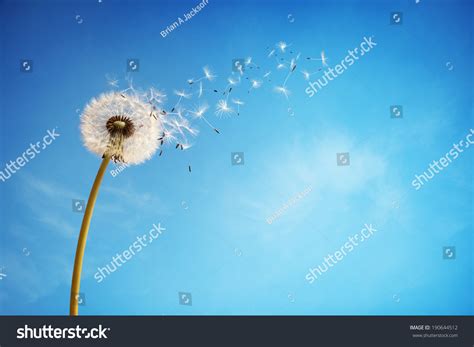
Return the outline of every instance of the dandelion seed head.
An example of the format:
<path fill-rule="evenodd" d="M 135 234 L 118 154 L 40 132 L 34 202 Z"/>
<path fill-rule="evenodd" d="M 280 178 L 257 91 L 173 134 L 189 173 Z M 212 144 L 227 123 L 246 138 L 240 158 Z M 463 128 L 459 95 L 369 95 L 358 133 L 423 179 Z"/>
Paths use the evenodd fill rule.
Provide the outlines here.
<path fill-rule="evenodd" d="M 139 164 L 149 159 L 156 151 L 159 145 L 158 136 L 163 130 L 162 122 L 149 116 L 153 111 L 152 106 L 142 97 L 135 93 L 121 93 L 109 92 L 92 99 L 86 106 L 82 115 L 80 128 L 84 144 L 88 150 L 100 156 L 108 155 L 115 161 L 131 164 Z"/>

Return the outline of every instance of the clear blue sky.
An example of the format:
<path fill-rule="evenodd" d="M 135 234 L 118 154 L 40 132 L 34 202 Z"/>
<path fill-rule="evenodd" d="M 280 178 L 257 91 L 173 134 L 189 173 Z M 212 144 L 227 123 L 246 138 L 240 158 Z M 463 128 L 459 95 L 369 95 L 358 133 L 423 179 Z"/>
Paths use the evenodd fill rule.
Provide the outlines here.
<path fill-rule="evenodd" d="M 7 276 L 0 280 L 0 314 L 68 314 L 69 291 L 75 250 L 82 214 L 72 212 L 72 199 L 86 199 L 101 160 L 82 147 L 79 129 L 79 113 L 90 98 L 111 89 L 106 76 L 117 76 L 121 89 L 126 87 L 126 60 L 138 57 L 141 70 L 132 74 L 135 86 L 142 88 L 153 86 L 167 91 L 170 108 L 176 100 L 172 90 L 187 88 L 186 79 L 200 77 L 206 64 L 219 76 L 205 87 L 222 91 L 231 70 L 232 59 L 250 57 L 260 68 L 249 69 L 231 95 L 245 102 L 238 117 L 217 118 L 213 108 L 220 96 L 211 91 L 186 102 L 191 107 L 204 99 L 211 107 L 206 116 L 221 131 L 218 135 L 198 120 L 200 135 L 192 139 L 193 147 L 179 152 L 172 145 L 143 165 L 128 168 L 116 177 L 106 174 L 93 217 L 84 262 L 81 292 L 85 293 L 87 305 L 80 307 L 80 314 L 144 314 L 148 315 L 255 314 L 385 314 L 473 314 L 473 148 L 469 148 L 417 192 L 411 184 L 415 174 L 424 172 L 431 161 L 443 156 L 473 128 L 472 1 L 407 0 L 401 1 L 211 1 L 199 13 L 164 38 L 159 33 L 200 2 L 196 1 L 1 1 L 0 6 L 1 59 L 0 72 L 0 170 L 57 126 L 60 137 L 0 186 L 0 267 Z M 364 40 L 372 35 L 377 45 L 311 99 L 301 70 L 318 71 L 322 62 L 305 59 L 325 53 L 331 68 Z M 100 284 L 94 278 L 95 272 L 151 228 L 154 223 L 166 228 L 163 234 Z M 378 231 L 312 284 L 304 279 L 310 268 L 322 263 L 324 257 L 342 246 L 368 222 Z M 266 57 L 280 40 L 288 43 L 285 60 L 302 53 L 287 86 L 291 91 L 289 103 L 272 89 L 282 83 L 288 70 L 276 70 L 276 59 Z M 308 186 L 313 188 L 270 225 L 265 220 Z M 249 93 L 247 76 L 260 77 L 268 70 L 272 79 Z M 231 152 L 245 152 L 245 165 L 231 166 Z M 350 166 L 336 166 L 336 153 L 350 152 Z M 179 305 L 178 292 L 192 292 L 193 306 Z M 390 105 L 403 105 L 403 119 L 390 118 Z M 403 11 L 402 25 L 390 25 L 390 12 Z M 443 260 L 444 246 L 456 246 L 456 259 Z M 20 72 L 20 59 L 33 60 L 33 72 Z M 315 81 L 323 71 L 310 76 Z"/>

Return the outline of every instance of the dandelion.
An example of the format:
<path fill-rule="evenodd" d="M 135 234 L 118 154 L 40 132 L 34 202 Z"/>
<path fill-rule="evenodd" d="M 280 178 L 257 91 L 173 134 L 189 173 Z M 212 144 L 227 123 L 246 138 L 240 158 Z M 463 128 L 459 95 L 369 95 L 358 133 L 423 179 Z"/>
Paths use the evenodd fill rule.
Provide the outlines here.
<path fill-rule="evenodd" d="M 84 144 L 90 151 L 102 157 L 102 161 L 91 190 L 81 226 L 75 257 L 70 296 L 70 315 L 78 315 L 78 306 L 77 295 L 80 291 L 80 283 L 84 253 L 90 224 L 97 196 L 106 168 L 110 161 L 132 164 L 139 164 L 151 158 L 158 148 L 158 137 L 162 129 L 162 123 L 149 116 L 153 109 L 147 100 L 135 94 L 113 93 L 104 94 L 91 100 L 85 108 L 81 118 L 81 131 Z"/>
<path fill-rule="evenodd" d="M 222 100 L 219 100 L 216 106 L 216 112 L 215 112 L 217 116 L 222 117 L 220 116 L 225 116 L 232 113 L 233 111 L 234 110 L 230 107 L 229 107 L 227 102 L 228 101 L 220 99 Z"/>

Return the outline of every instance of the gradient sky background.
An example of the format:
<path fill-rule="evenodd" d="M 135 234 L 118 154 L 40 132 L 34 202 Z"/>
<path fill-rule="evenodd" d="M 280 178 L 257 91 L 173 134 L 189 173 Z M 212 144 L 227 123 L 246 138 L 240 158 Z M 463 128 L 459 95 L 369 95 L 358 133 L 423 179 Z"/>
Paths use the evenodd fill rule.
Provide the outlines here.
<path fill-rule="evenodd" d="M 86 249 L 81 290 L 86 295 L 86 306 L 80 306 L 80 314 L 183 315 L 219 314 L 390 315 L 443 315 L 474 314 L 473 291 L 473 148 L 466 152 L 417 192 L 410 184 L 416 174 L 421 174 L 432 160 L 440 158 L 473 127 L 472 1 L 407 0 L 401 1 L 211 1 L 200 13 L 164 38 L 158 33 L 200 2 L 196 1 L 2 1 L 0 5 L 1 45 L 0 169 L 57 126 L 60 137 L 6 182 L 0 182 L 0 266 L 7 275 L 0 282 L 0 314 L 68 314 L 70 282 L 82 214 L 71 212 L 72 199 L 86 199 L 101 160 L 83 148 L 79 130 L 80 111 L 91 98 L 109 89 L 106 75 L 118 77 L 121 89 L 126 87 L 126 60 L 140 58 L 140 71 L 132 74 L 136 88 L 158 87 L 167 91 L 170 108 L 176 99 L 171 91 L 187 87 L 186 79 L 203 75 L 201 68 L 208 64 L 219 77 L 206 87 L 222 90 L 231 71 L 232 59 L 250 57 L 262 68 L 251 76 L 272 70 L 272 81 L 249 93 L 246 80 L 231 93 L 245 102 L 239 115 L 220 120 L 213 113 L 218 96 L 209 92 L 202 97 L 212 106 L 206 117 L 220 129 L 220 136 L 199 121 L 200 135 L 190 141 L 195 145 L 185 152 L 170 148 L 143 165 L 128 168 L 115 178 L 107 173 L 100 191 Z M 322 63 L 305 59 L 325 52 L 332 67 L 366 37 L 373 36 L 377 46 L 312 98 L 307 97 L 301 68 L 316 71 Z M 360 231 L 365 223 L 371 223 L 378 232 L 311 285 L 305 279 L 306 272 L 344 244 L 348 237 Z M 159 238 L 100 284 L 93 277 L 94 273 L 151 228 L 154 222 L 167 229 Z M 266 54 L 281 40 L 291 44 L 288 50 L 302 53 L 296 71 L 289 81 L 291 116 L 285 98 L 272 90 L 286 76 Z M 310 185 L 314 189 L 269 226 L 265 219 Z M 231 166 L 230 152 L 245 152 L 245 166 Z M 341 167 L 336 165 L 337 152 L 350 152 L 351 166 Z M 178 305 L 179 291 L 192 292 L 193 306 Z M 33 59 L 33 73 L 19 72 L 20 59 Z M 456 260 L 443 260 L 442 247 L 456 246 Z M 403 119 L 391 119 L 389 105 L 403 105 Z M 403 11 L 403 25 L 390 25 L 390 12 Z M 187 105 L 194 106 L 200 100 L 193 98 Z"/>

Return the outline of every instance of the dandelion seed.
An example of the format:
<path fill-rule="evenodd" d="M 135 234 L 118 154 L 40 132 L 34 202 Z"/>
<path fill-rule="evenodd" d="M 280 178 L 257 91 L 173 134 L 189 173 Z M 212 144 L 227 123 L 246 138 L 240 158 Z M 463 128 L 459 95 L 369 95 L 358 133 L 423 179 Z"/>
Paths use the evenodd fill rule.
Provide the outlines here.
<path fill-rule="evenodd" d="M 275 91 L 284 95 L 285 95 L 286 99 L 288 99 L 288 95 L 291 93 L 286 87 L 282 86 L 277 86 L 276 88 L 275 86 Z"/>
<path fill-rule="evenodd" d="M 203 66 L 204 76 L 205 78 L 210 81 L 213 81 L 217 76 L 212 74 L 212 73 L 209 67 L 205 66 L 204 68 Z"/>
<path fill-rule="evenodd" d="M 175 94 L 181 98 L 189 98 L 193 95 L 189 94 L 188 94 L 183 90 L 179 91 L 174 91 Z"/>
<path fill-rule="evenodd" d="M 261 81 L 257 80 L 252 80 L 251 82 L 253 90 L 254 89 L 256 89 L 260 87 L 262 83 Z"/>
<path fill-rule="evenodd" d="M 112 87 L 117 88 L 118 88 L 118 79 L 114 76 L 109 76 L 107 73 L 106 76 L 107 84 Z"/>
<path fill-rule="evenodd" d="M 281 41 L 277 43 L 277 47 L 281 50 L 280 51 L 284 53 L 286 49 L 289 45 L 285 42 L 283 41 Z"/>
<path fill-rule="evenodd" d="M 244 103 L 244 102 L 238 99 L 232 99 L 232 103 L 236 104 L 237 106 L 237 115 L 240 115 L 240 106 L 245 104 Z"/>
<path fill-rule="evenodd" d="M 239 79 L 232 79 L 230 76 L 227 80 L 230 86 L 231 85 L 237 85 L 240 81 L 240 76 Z"/>
<path fill-rule="evenodd" d="M 321 53 L 321 59 L 320 59 L 323 65 L 323 66 L 327 66 L 327 56 L 326 58 L 325 54 L 323 50 Z"/>
<path fill-rule="evenodd" d="M 227 102 L 228 101 L 220 99 L 222 100 L 219 100 L 216 106 L 216 110 L 215 114 L 220 117 L 223 116 L 225 116 L 232 113 L 233 111 L 233 109 L 229 107 Z"/>
<path fill-rule="evenodd" d="M 290 65 L 290 71 L 293 72 L 296 68 L 297 65 L 296 64 L 295 59 L 292 59 Z"/>
<path fill-rule="evenodd" d="M 204 114 L 208 109 L 209 108 L 208 105 L 204 104 L 199 106 L 193 111 L 191 111 L 189 112 L 193 114 L 197 117 L 195 118 L 202 118 Z"/>
<path fill-rule="evenodd" d="M 199 99 L 202 95 L 202 82 L 199 82 L 199 92 L 198 97 Z"/>

